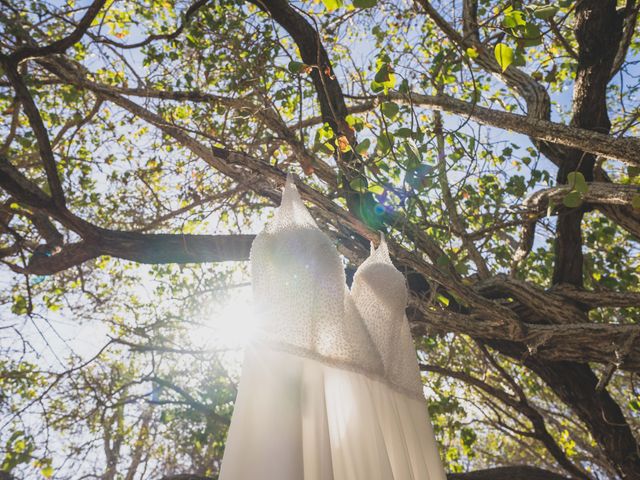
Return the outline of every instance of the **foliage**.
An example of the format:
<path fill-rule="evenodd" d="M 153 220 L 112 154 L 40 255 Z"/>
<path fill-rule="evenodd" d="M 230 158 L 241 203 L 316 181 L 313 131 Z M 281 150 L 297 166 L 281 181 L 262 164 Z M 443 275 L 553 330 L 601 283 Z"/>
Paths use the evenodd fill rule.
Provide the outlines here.
<path fill-rule="evenodd" d="M 204 329 L 238 285 L 249 281 L 246 262 L 210 264 L 243 256 L 217 247 L 222 236 L 256 232 L 272 211 L 285 170 L 296 171 L 316 195 L 307 194 L 323 227 L 333 232 L 348 263 L 360 262 L 377 230 L 387 231 L 397 265 L 406 272 L 414 294 L 410 314 L 434 427 L 448 471 L 463 472 L 507 465 L 527 465 L 577 478 L 629 478 L 640 469 L 636 435 L 640 428 L 640 395 L 636 375 L 640 369 L 639 156 L 607 158 L 596 153 L 638 133 L 638 39 L 635 33 L 638 8 L 633 0 L 616 10 L 617 2 L 441 1 L 327 0 L 289 4 L 283 0 L 252 1 L 116 0 L 99 6 L 79 39 L 56 52 L 36 50 L 17 60 L 17 54 L 67 38 L 89 9 L 85 4 L 13 0 L 0 13 L 0 106 L 2 142 L 0 149 L 0 469 L 20 478 L 155 478 L 188 472 L 217 478 L 237 382 L 237 358 Z M 573 397 L 619 411 L 621 417 L 602 425 L 597 407 L 570 403 Z M 52 155 L 28 112 L 29 98 L 34 100 Z M 604 385 L 572 384 L 559 365 Z M 12 187 L 13 168 L 35 188 Z M 613 452 L 622 444 L 637 456 L 628 461 Z M 523 128 L 536 122 L 548 134 L 544 139 Z M 589 326 L 572 335 L 563 332 L 573 323 Z M 211 247 L 188 247 L 199 238 L 209 239 Z M 601 48 L 590 48 L 589 38 L 602 38 Z M 25 84 L 27 97 L 17 94 L 19 81 Z M 65 198 L 57 197 L 54 172 Z M 512 114 L 492 121 L 491 112 Z M 588 133 L 608 135 L 605 143 Z M 48 201 L 38 204 L 37 189 Z M 520 322 L 530 335 L 517 333 Z"/>

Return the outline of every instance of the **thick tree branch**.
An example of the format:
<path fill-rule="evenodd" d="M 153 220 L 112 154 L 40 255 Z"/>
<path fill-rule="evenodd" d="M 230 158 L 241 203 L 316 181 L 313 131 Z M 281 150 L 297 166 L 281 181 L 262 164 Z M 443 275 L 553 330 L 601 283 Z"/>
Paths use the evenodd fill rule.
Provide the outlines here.
<path fill-rule="evenodd" d="M 469 42 L 474 45 L 481 46 L 477 14 L 478 16 L 478 4 L 477 0 L 463 0 L 463 12 L 462 16 L 463 20 L 463 42 Z"/>
<path fill-rule="evenodd" d="M 638 212 L 633 206 L 633 198 L 640 193 L 640 186 L 629 184 L 624 185 L 605 182 L 589 182 L 587 191 L 581 194 L 584 202 L 600 211 L 618 225 L 626 230 L 640 240 L 640 216 Z M 572 210 L 561 206 L 563 198 L 571 191 L 571 187 L 562 185 L 541 190 L 534 193 L 523 202 L 523 206 L 534 214 L 523 234 L 523 241 L 532 239 L 531 233 L 538 218 L 545 212 L 549 205 L 560 205 L 560 211 L 565 213 Z"/>
<path fill-rule="evenodd" d="M 542 317 L 543 321 L 556 324 L 583 323 L 587 320 L 584 311 L 569 302 L 564 298 L 545 291 L 529 283 L 499 274 L 476 284 L 475 288 L 488 298 L 511 298 L 530 309 L 532 316 Z"/>
<path fill-rule="evenodd" d="M 474 471 L 466 473 L 451 473 L 447 475 L 447 480 L 569 480 L 569 478 L 551 471 L 529 466 L 510 466 Z"/>
<path fill-rule="evenodd" d="M 640 307 L 640 292 L 618 292 L 607 290 L 590 291 L 578 288 L 569 284 L 556 285 L 552 289 L 553 293 L 581 303 L 589 308 L 608 307 Z"/>
<path fill-rule="evenodd" d="M 605 205 L 632 206 L 633 196 L 640 194 L 640 185 L 627 185 L 599 182 L 589 182 L 587 191 L 581 194 L 583 201 L 590 204 Z M 536 192 L 525 200 L 523 204 L 526 208 L 534 211 L 541 212 L 547 209 L 550 201 L 556 204 L 561 204 L 563 199 L 573 188 L 563 185 L 540 190 Z"/>
<path fill-rule="evenodd" d="M 636 341 L 628 351 L 624 351 L 627 339 L 631 336 L 640 336 L 640 325 L 602 324 L 583 323 L 558 325 L 526 324 L 526 335 L 515 335 L 507 331 L 504 326 L 493 322 L 476 313 L 462 314 L 443 309 L 437 309 L 423 301 L 412 301 L 414 310 L 410 320 L 418 333 L 426 330 L 444 333 L 456 333 L 466 335 L 486 343 L 492 340 L 517 345 L 521 353 L 515 360 L 522 362 L 531 356 L 542 361 L 562 361 L 584 363 L 618 364 L 621 370 L 640 371 L 640 341 Z"/>
<path fill-rule="evenodd" d="M 349 113 L 356 114 L 373 110 L 380 102 L 389 100 L 415 106 L 422 106 L 427 108 L 461 116 L 475 121 L 481 124 L 523 134 L 536 139 L 555 144 L 578 149 L 628 164 L 640 166 L 640 139 L 633 137 L 616 137 L 573 126 L 537 119 L 532 117 L 485 107 L 444 95 L 433 96 L 414 93 L 389 92 L 389 94 L 371 98 L 348 108 Z M 295 126 L 310 126 L 318 123 L 322 120 L 317 117 L 312 117 Z"/>
<path fill-rule="evenodd" d="M 111 230 L 92 225 L 69 212 L 66 208 L 62 209 L 53 204 L 44 192 L 24 176 L 4 158 L 0 157 L 0 186 L 25 205 L 46 212 L 69 228 L 86 237 L 82 242 L 66 245 L 53 255 L 46 255 L 35 252 L 26 268 L 20 268 L 21 272 L 36 274 L 53 274 L 102 255 L 106 255 L 143 263 L 177 263 L 235 261 L 246 260 L 249 256 L 249 251 L 254 235 L 206 235 L 150 234 Z M 60 235 L 45 217 L 40 213 L 36 213 L 34 223 L 37 228 L 44 229 L 49 242 L 54 246 L 59 246 L 62 240 Z"/>
<path fill-rule="evenodd" d="M 48 275 L 62 271 L 102 255 L 148 264 L 222 262 L 227 261 L 244 261 L 249 259 L 249 251 L 255 235 L 248 234 L 212 235 L 164 234 L 149 234 L 101 229 L 99 240 L 85 241 L 64 246 L 59 253 L 49 256 L 34 255 L 24 273 Z"/>
<path fill-rule="evenodd" d="M 617 0 L 584 0 L 576 4 L 575 34 L 578 45 L 578 62 L 573 94 L 571 125 L 607 134 L 611 127 L 607 107 L 606 93 L 614 58 L 622 36 L 622 20 L 616 9 Z M 570 283 L 581 287 L 583 280 L 583 264 L 581 223 L 586 209 L 579 207 L 558 217 L 554 242 L 554 262 L 553 283 Z M 592 181 L 594 177 L 595 156 L 582 150 L 570 149 L 564 156 L 557 173 L 557 184 L 567 184 L 570 172 L 580 172 L 587 181 Z"/>

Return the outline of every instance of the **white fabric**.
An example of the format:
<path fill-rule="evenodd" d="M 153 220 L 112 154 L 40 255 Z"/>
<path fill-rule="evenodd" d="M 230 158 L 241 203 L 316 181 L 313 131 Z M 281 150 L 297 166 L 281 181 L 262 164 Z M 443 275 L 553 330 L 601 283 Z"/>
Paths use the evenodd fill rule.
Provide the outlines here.
<path fill-rule="evenodd" d="M 220 480 L 446 480 L 424 399 L 415 352 L 405 314 L 407 291 L 404 277 L 392 264 L 384 241 L 359 268 L 349 292 L 339 254 L 328 237 L 318 227 L 301 200 L 292 179 L 288 176 L 281 204 L 274 217 L 254 241 L 251 252 L 252 281 L 257 309 L 260 313 L 260 333 L 246 349 L 240 383 L 223 459 Z"/>

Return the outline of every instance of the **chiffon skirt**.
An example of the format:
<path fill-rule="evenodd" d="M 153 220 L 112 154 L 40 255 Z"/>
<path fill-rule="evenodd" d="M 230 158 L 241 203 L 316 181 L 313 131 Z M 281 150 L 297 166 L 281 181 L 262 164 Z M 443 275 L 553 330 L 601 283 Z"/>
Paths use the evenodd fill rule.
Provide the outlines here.
<path fill-rule="evenodd" d="M 425 403 L 392 389 L 388 384 L 357 372 L 332 366 L 317 360 L 256 345 L 246 348 L 240 384 L 222 463 L 221 480 L 446 480 Z"/>

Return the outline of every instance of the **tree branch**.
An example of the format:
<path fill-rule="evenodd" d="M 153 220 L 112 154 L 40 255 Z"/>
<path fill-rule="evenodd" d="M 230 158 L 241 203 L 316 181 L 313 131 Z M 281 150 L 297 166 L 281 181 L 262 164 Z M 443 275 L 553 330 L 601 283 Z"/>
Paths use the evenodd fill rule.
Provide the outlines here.
<path fill-rule="evenodd" d="M 59 208 L 64 208 L 65 203 L 64 194 L 58 173 L 54 154 L 51 145 L 48 133 L 45 127 L 36 104 L 19 74 L 15 63 L 8 61 L 6 57 L 0 55 L 0 64 L 5 68 L 5 73 L 11 82 L 16 93 L 16 96 L 21 102 L 37 141 L 39 151 L 45 170 L 53 201 Z"/>
<path fill-rule="evenodd" d="M 324 121 L 330 125 L 337 136 L 344 135 L 351 139 L 354 134 L 345 119 L 348 114 L 344 97 L 341 87 L 335 76 L 328 54 L 321 41 L 318 33 L 308 21 L 285 0 L 249 0 L 254 4 L 267 13 L 290 34 L 298 47 L 303 62 L 312 67 L 310 74 L 314 84 Z"/>
<path fill-rule="evenodd" d="M 627 337 L 640 335 L 640 325 L 600 324 L 584 323 L 556 325 L 525 323 L 526 333 L 521 335 L 511 333 L 501 324 L 491 321 L 477 313 L 464 314 L 436 308 L 424 301 L 412 300 L 414 310 L 411 316 L 411 322 L 417 333 L 427 330 L 433 332 L 463 334 L 493 346 L 489 341 L 504 342 L 518 346 L 520 355 L 513 358 L 523 363 L 529 356 L 541 361 L 559 361 L 583 363 L 619 364 L 620 370 L 633 371 L 640 371 L 640 341 L 634 343 L 629 352 L 623 352 Z"/>
<path fill-rule="evenodd" d="M 572 462 L 568 458 L 565 453 L 548 431 L 543 417 L 538 410 L 531 405 L 526 398 L 515 399 L 504 391 L 487 383 L 486 382 L 463 371 L 456 371 L 438 366 L 432 365 L 421 364 L 419 368 L 423 371 L 428 371 L 436 373 L 452 378 L 458 379 L 494 397 L 523 415 L 530 421 L 533 427 L 533 433 L 530 435 L 541 442 L 557 462 L 569 473 L 576 478 L 585 480 L 589 480 L 589 476 Z"/>
<path fill-rule="evenodd" d="M 629 48 L 634 35 L 640 9 L 640 4 L 636 4 L 636 0 L 628 0 L 624 8 L 621 13 L 624 15 L 622 36 L 614 59 L 611 71 L 610 78 L 613 78 L 621 68 L 625 60 Z"/>
<path fill-rule="evenodd" d="M 597 390 L 598 380 L 588 364 L 580 364 L 572 362 L 544 360 L 535 356 L 526 356 L 526 352 L 514 343 L 488 340 L 487 345 L 521 362 L 540 377 L 564 403 L 571 407 L 581 421 L 586 425 L 597 444 L 606 452 L 608 463 L 624 478 L 640 478 L 640 455 L 638 444 L 620 407 L 605 389 Z M 582 326 L 583 331 L 596 325 Z M 636 345 L 636 349 L 640 351 L 640 345 Z M 595 337 L 592 341 L 599 341 Z M 574 326 L 568 326 L 569 330 Z"/>
<path fill-rule="evenodd" d="M 255 236 L 250 234 L 210 235 L 166 234 L 149 234 L 101 229 L 100 241 L 85 241 L 67 245 L 61 249 L 59 253 L 49 256 L 33 255 L 24 273 L 48 275 L 62 271 L 102 255 L 148 264 L 217 262 L 232 261 L 248 261 L 251 244 Z"/>
<path fill-rule="evenodd" d="M 629 165 L 640 166 L 640 139 L 633 137 L 617 137 L 577 127 L 534 118 L 524 115 L 483 107 L 474 103 L 464 101 L 445 95 L 425 95 L 413 92 L 409 93 L 389 92 L 389 94 L 375 97 L 367 97 L 367 100 L 348 107 L 349 114 L 355 114 L 371 111 L 382 101 L 394 101 L 414 106 L 418 105 L 471 119 L 481 124 L 523 134 L 535 139 L 592 153 L 604 157 L 620 161 Z M 293 127 L 305 127 L 322 122 L 320 117 L 312 117 Z"/>
<path fill-rule="evenodd" d="M 570 480 L 569 478 L 553 472 L 535 467 L 525 466 L 511 466 L 494 468 L 463 473 L 451 473 L 447 475 L 447 480 Z"/>
<path fill-rule="evenodd" d="M 555 144 L 578 149 L 608 158 L 614 159 L 632 165 L 640 165 L 640 140 L 634 137 L 616 137 L 576 127 L 539 119 L 524 115 L 483 107 L 473 103 L 462 101 L 446 95 L 432 96 L 413 93 L 405 94 L 391 91 L 388 96 L 380 96 L 385 100 L 393 100 L 404 103 L 424 106 L 432 109 L 463 116 L 483 124 L 523 134 L 536 139 Z M 350 113 L 356 113 L 373 109 L 376 104 L 376 100 L 349 108 Z"/>
<path fill-rule="evenodd" d="M 138 42 L 131 44 L 127 44 L 119 42 L 103 37 L 96 37 L 92 35 L 91 36 L 97 39 L 97 40 L 122 49 L 133 49 L 143 47 L 156 40 L 175 40 L 182 32 L 193 16 L 205 5 L 210 1 L 208 0 L 197 0 L 186 10 L 183 21 L 180 24 L 173 32 L 165 34 L 153 34 Z"/>
<path fill-rule="evenodd" d="M 70 47 L 81 40 L 102 7 L 106 2 L 106 0 L 95 0 L 87 9 L 84 15 L 72 32 L 69 35 L 50 44 L 45 46 L 29 45 L 21 47 L 14 51 L 9 57 L 9 62 L 16 65 L 25 59 L 37 57 L 47 56 L 64 53 Z"/>
<path fill-rule="evenodd" d="M 192 408 L 208 417 L 212 418 L 215 422 L 222 426 L 229 426 L 229 419 L 218 414 L 213 410 L 213 406 L 206 405 L 196 399 L 184 389 L 165 379 L 155 376 L 150 376 L 143 379 L 151 382 L 173 391 L 182 397 Z"/>

